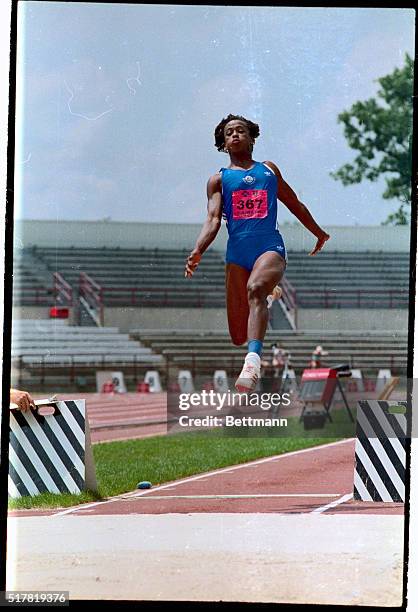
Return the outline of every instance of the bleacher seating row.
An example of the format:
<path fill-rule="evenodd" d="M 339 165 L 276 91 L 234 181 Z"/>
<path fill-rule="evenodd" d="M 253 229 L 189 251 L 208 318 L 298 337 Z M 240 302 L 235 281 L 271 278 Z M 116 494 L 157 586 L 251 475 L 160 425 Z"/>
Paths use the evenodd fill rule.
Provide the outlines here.
<path fill-rule="evenodd" d="M 19 254 L 19 281 L 15 284 L 14 298 L 17 303 L 43 303 L 52 299 L 52 273 L 58 271 L 73 288 L 77 289 L 81 272 L 85 272 L 103 289 L 102 296 L 105 305 L 178 306 L 224 306 L 225 302 L 223 253 L 208 249 L 194 275 L 191 279 L 184 279 L 184 265 L 188 254 L 186 250 L 161 249 L 53 248 L 38 247 L 29 251 L 23 249 Z M 306 253 L 290 251 L 286 277 L 296 290 L 298 307 L 339 308 L 407 308 L 409 299 L 409 253 L 338 252 L 324 251 L 314 257 L 308 257 Z M 43 292 L 39 290 L 39 278 L 33 275 L 25 264 L 25 256 L 37 261 L 43 270 L 49 270 L 51 275 L 51 286 L 43 286 Z"/>
<path fill-rule="evenodd" d="M 291 355 L 291 363 L 298 372 L 308 367 L 313 349 L 319 344 L 330 354 L 322 360 L 326 367 L 346 362 L 352 367 L 376 374 L 378 369 L 385 368 L 391 369 L 395 373 L 405 375 L 407 363 L 407 333 L 363 332 L 326 332 L 322 331 L 298 332 L 282 330 L 278 331 L 269 330 L 266 334 L 264 355 L 268 358 L 270 344 L 277 343 Z M 227 332 L 170 330 L 131 330 L 131 337 L 138 339 L 144 345 L 161 354 L 172 365 L 226 369 L 239 369 L 246 352 L 246 346 L 234 347 Z"/>
<path fill-rule="evenodd" d="M 119 333 L 117 328 L 77 327 L 67 325 L 64 320 L 14 321 L 12 331 L 12 363 L 19 378 L 32 388 L 42 388 L 46 381 L 73 384 L 78 375 L 88 376 L 93 385 L 96 369 L 120 368 L 136 382 L 149 369 L 158 369 L 165 381 L 181 369 L 189 369 L 195 374 L 213 375 L 213 370 L 224 369 L 232 376 L 239 373 L 246 350 L 246 345 L 239 347 L 233 346 L 228 333 L 208 330 L 131 330 L 130 335 Z M 268 330 L 265 340 L 264 358 L 271 358 L 270 344 L 277 343 L 290 354 L 291 364 L 298 374 L 308 366 L 312 352 L 317 344 L 321 344 L 329 354 L 323 359 L 323 366 L 330 367 L 346 362 L 353 368 L 361 369 L 364 375 L 376 376 L 378 369 L 390 369 L 393 375 L 405 376 L 407 364 L 407 334 L 394 332 L 328 332 L 321 330 L 308 332 L 276 331 Z"/>
<path fill-rule="evenodd" d="M 19 252 L 19 257 L 14 257 L 13 268 L 13 302 L 21 304 L 51 304 L 53 299 L 52 284 L 52 274 L 50 274 L 50 282 L 46 283 L 44 279 L 35 274 L 30 263 L 27 250 Z"/>
<path fill-rule="evenodd" d="M 120 363 L 161 363 L 161 357 L 153 352 L 151 348 L 145 347 L 138 341 L 130 339 L 129 335 L 120 333 L 118 329 L 113 327 L 104 328 L 92 326 L 88 327 L 79 327 L 67 325 L 64 321 L 59 320 L 16 321 L 13 326 L 12 333 L 11 356 L 13 361 L 27 367 L 38 364 L 46 364 L 53 365 L 77 363 L 81 364 Z"/>

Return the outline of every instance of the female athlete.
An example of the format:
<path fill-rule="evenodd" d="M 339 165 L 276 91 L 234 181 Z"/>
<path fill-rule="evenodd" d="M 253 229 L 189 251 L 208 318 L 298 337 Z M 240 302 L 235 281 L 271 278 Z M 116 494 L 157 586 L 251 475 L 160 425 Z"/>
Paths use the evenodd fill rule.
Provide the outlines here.
<path fill-rule="evenodd" d="M 300 202 L 291 187 L 285 182 L 276 164 L 271 161 L 257 162 L 252 157 L 253 146 L 260 132 L 258 125 L 242 116 L 230 114 L 215 127 L 215 145 L 219 151 L 229 154 L 230 164 L 209 178 L 207 185 L 207 218 L 186 263 L 185 276 L 191 277 L 199 264 L 202 255 L 215 238 L 220 228 L 222 215 L 226 219 L 229 236 L 226 253 L 226 292 L 227 314 L 230 335 L 234 345 L 241 345 L 248 340 L 248 349 L 243 368 L 235 384 L 237 390 L 247 392 L 254 389 L 259 378 L 263 343 L 268 321 L 267 298 L 276 291 L 287 264 L 287 256 L 285 246 L 277 225 L 277 197 L 318 240 L 309 255 L 314 255 L 320 251 L 330 236 L 317 225 L 306 206 Z"/>

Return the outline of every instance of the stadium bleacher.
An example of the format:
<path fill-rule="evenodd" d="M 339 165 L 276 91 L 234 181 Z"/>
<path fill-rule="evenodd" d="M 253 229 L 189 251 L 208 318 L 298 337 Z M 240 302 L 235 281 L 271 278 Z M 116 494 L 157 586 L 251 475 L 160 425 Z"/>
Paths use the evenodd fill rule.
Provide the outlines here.
<path fill-rule="evenodd" d="M 49 304 L 53 302 L 52 275 L 50 274 L 50 281 L 35 273 L 30 252 L 25 250 L 20 252 L 19 257 L 14 257 L 13 268 L 13 303 L 37 305 L 40 304 Z"/>
<path fill-rule="evenodd" d="M 12 361 L 20 372 L 21 379 L 29 386 L 70 386 L 81 376 L 87 380 L 91 388 L 95 385 L 95 373 L 97 369 L 119 368 L 123 370 L 132 385 L 141 380 L 148 369 L 159 369 L 163 384 L 167 385 L 168 377 L 176 376 L 180 369 L 189 369 L 194 376 L 205 374 L 209 378 L 215 370 L 225 369 L 231 377 L 239 372 L 247 347 L 233 347 L 227 332 L 216 332 L 209 330 L 132 330 L 130 335 L 120 334 L 116 328 L 82 328 L 65 325 L 62 321 L 31 321 L 15 326 L 13 333 Z M 308 366 L 313 348 L 320 343 L 329 354 L 323 360 L 324 367 L 330 367 L 342 363 L 348 363 L 351 368 L 361 369 L 364 376 L 376 376 L 379 369 L 389 369 L 393 375 L 405 376 L 407 361 L 407 333 L 352 333 L 315 331 L 311 332 L 278 331 L 268 330 L 265 340 L 265 356 L 269 356 L 271 343 L 277 343 L 290 354 L 291 364 L 298 376 Z"/>
<path fill-rule="evenodd" d="M 143 249 L 47 248 L 26 251 L 26 257 L 38 258 L 39 265 L 51 272 L 51 286 L 43 286 L 42 292 L 34 286 L 34 278 L 24 266 L 25 250 L 21 256 L 21 265 L 24 270 L 25 285 L 15 291 L 16 302 L 23 298 L 26 303 L 39 303 L 39 295 L 50 295 L 53 272 L 59 272 L 74 289 L 78 288 L 81 272 L 87 273 L 91 279 L 101 287 L 104 305 L 120 305 L 204 307 L 224 306 L 224 266 L 222 253 L 209 250 L 204 256 L 196 274 L 185 284 L 183 274 L 187 251 L 179 249 Z M 326 251 L 315 257 L 307 257 L 307 253 L 289 252 L 289 264 L 285 276 L 295 289 L 298 307 L 331 308 L 407 308 L 409 297 L 409 253 L 380 253 L 338 252 Z"/>
<path fill-rule="evenodd" d="M 184 282 L 184 265 L 188 252 L 183 249 L 157 249 L 37 247 L 20 250 L 14 265 L 14 305 L 43 304 L 52 305 L 56 302 L 53 275 L 59 273 L 72 288 L 76 306 L 81 273 L 87 274 L 94 284 L 96 298 L 100 297 L 101 308 L 135 306 L 225 308 L 224 268 L 223 253 L 211 250 L 207 252 L 193 278 Z M 96 317 L 92 307 L 89 317 L 85 307 L 84 326 L 66 325 L 63 320 L 15 321 L 13 327 L 12 358 L 26 374 L 44 381 L 48 376 L 74 379 L 80 373 L 93 376 L 94 368 L 124 366 L 134 377 L 148 367 L 202 369 L 208 372 L 218 368 L 239 370 L 246 347 L 239 348 L 232 345 L 227 331 L 158 329 L 158 313 L 155 320 L 155 330 L 125 328 L 132 333 L 121 334 L 116 327 L 100 327 L 100 317 Z M 357 308 L 406 309 L 408 305 L 409 253 L 353 252 L 324 252 L 313 258 L 302 252 L 290 251 L 286 277 L 296 292 L 297 308 Z M 375 373 L 381 368 L 388 368 L 395 374 L 405 372 L 407 360 L 407 333 L 396 331 L 396 325 L 387 328 L 395 331 L 305 331 L 289 329 L 290 325 L 275 325 L 276 329 L 267 331 L 265 346 L 278 341 L 291 355 L 296 371 L 305 368 L 315 345 L 322 344 L 330 354 L 326 363 L 348 362 L 352 367 Z M 79 292 L 82 299 L 90 296 Z"/>
<path fill-rule="evenodd" d="M 394 373 L 404 375 L 406 371 L 407 357 L 407 334 L 392 332 L 331 332 L 317 331 L 305 332 L 281 330 L 268 330 L 265 339 L 265 354 L 268 354 L 270 345 L 275 342 L 291 354 L 291 363 L 298 372 L 307 367 L 313 350 L 320 343 L 329 354 L 323 361 L 330 366 L 340 363 L 348 363 L 350 367 L 362 369 L 364 372 L 376 374 L 378 369 L 387 368 Z M 178 366 L 211 370 L 220 369 L 239 370 L 246 352 L 246 345 L 239 347 L 232 346 L 228 332 L 216 332 L 209 330 L 196 330 L 188 332 L 181 330 L 131 330 L 131 337 L 138 339 L 145 345 L 162 354 L 172 366 Z"/>
<path fill-rule="evenodd" d="M 78 363 L 127 362 L 136 361 L 157 362 L 162 361 L 150 348 L 144 347 L 139 341 L 131 340 L 128 334 L 121 334 L 117 328 L 103 327 L 86 327 L 70 326 L 59 320 L 51 320 L 39 321 L 24 320 L 14 323 L 11 352 L 12 359 L 21 359 L 23 364 L 40 363 L 69 363 L 73 361 Z"/>
<path fill-rule="evenodd" d="M 289 264 L 286 277 L 296 289 L 298 307 L 345 308 L 353 307 L 366 308 L 400 308 L 408 306 L 409 292 L 409 253 L 395 253 L 339 252 L 325 251 L 318 257 L 306 257 L 305 253 L 294 252 L 289 254 Z"/>
<path fill-rule="evenodd" d="M 109 249 L 37 248 L 35 252 L 38 260 L 52 272 L 59 272 L 74 289 L 78 289 L 81 272 L 87 273 L 95 282 L 103 288 L 103 301 L 105 305 L 159 305 L 191 307 L 200 306 L 221 306 L 225 305 L 224 290 L 224 266 L 222 257 L 218 252 L 208 250 L 197 274 L 184 285 L 184 265 L 188 253 L 184 250 Z"/>
<path fill-rule="evenodd" d="M 154 352 L 151 348 L 143 346 L 139 341 L 131 339 L 128 334 L 121 334 L 117 328 L 86 327 L 70 326 L 63 320 L 19 320 L 14 322 L 12 333 L 11 360 L 16 369 L 25 370 L 26 384 L 32 379 L 38 380 L 40 376 L 50 378 L 61 374 L 60 381 L 68 381 L 70 369 L 74 380 L 75 371 L 79 374 L 91 373 L 98 368 L 119 367 L 123 366 L 132 368 L 157 366 L 163 362 L 162 357 Z"/>

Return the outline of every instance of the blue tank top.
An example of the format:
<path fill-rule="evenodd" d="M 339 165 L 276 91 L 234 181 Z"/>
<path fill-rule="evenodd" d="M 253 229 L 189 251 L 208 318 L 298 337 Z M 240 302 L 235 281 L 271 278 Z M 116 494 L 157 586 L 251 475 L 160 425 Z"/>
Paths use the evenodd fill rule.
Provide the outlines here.
<path fill-rule="evenodd" d="M 230 236 L 242 235 L 247 233 L 260 234 L 272 233 L 278 229 L 277 218 L 277 194 L 278 180 L 273 170 L 261 162 L 255 162 L 252 168 L 245 170 L 222 168 L 220 170 L 222 180 L 223 216 L 226 220 L 227 229 Z"/>

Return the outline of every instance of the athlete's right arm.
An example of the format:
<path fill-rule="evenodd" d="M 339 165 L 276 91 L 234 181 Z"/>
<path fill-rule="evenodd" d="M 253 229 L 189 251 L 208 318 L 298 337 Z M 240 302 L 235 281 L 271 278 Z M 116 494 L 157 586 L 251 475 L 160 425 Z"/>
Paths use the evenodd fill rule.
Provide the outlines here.
<path fill-rule="evenodd" d="M 208 199 L 207 208 L 207 217 L 204 223 L 201 231 L 198 237 L 194 248 L 187 259 L 185 271 L 185 277 L 191 277 L 197 267 L 202 255 L 215 238 L 221 226 L 222 210 L 222 188 L 221 175 L 217 174 L 210 177 L 207 184 L 207 195 Z"/>

